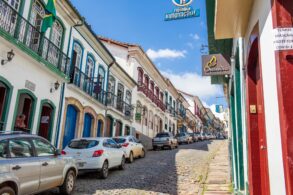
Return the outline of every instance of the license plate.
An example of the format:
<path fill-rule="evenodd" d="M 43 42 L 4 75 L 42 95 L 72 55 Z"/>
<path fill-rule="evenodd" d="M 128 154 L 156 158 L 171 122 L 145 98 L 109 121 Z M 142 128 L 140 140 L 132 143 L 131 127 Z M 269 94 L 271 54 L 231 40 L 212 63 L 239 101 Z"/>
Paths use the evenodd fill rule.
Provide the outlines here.
<path fill-rule="evenodd" d="M 78 163 L 78 167 L 85 167 L 83 166 L 87 163 L 83 162 L 79 162 L 81 163 Z"/>

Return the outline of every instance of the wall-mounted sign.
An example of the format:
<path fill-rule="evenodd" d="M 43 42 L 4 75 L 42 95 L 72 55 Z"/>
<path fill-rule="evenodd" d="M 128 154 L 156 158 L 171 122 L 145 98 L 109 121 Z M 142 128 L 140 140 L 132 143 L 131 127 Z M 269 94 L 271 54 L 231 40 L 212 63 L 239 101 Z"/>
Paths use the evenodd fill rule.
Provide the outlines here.
<path fill-rule="evenodd" d="M 273 32 L 274 36 L 273 41 L 275 51 L 282 50 L 292 50 L 293 48 L 293 28 L 277 28 L 273 30 Z"/>
<path fill-rule="evenodd" d="M 36 85 L 35 83 L 34 85 L 34 83 L 27 80 L 25 82 L 25 87 L 30 90 L 33 91 L 35 91 Z"/>
<path fill-rule="evenodd" d="M 140 121 L 141 119 L 141 113 L 136 113 L 135 115 L 135 119 L 136 121 Z"/>
<path fill-rule="evenodd" d="M 222 75 L 229 75 L 231 72 L 231 66 L 225 58 L 220 54 L 215 54 L 213 55 L 203 55 L 202 58 L 203 76 L 207 76 Z"/>
<path fill-rule="evenodd" d="M 200 15 L 200 10 L 198 9 L 194 9 L 190 6 L 193 1 L 194 0 L 172 0 L 174 5 L 178 7 L 179 8 L 174 9 L 173 12 L 169 13 L 168 12 L 165 16 L 165 21 L 168 21 L 182 19 L 194 17 L 199 17 Z"/>

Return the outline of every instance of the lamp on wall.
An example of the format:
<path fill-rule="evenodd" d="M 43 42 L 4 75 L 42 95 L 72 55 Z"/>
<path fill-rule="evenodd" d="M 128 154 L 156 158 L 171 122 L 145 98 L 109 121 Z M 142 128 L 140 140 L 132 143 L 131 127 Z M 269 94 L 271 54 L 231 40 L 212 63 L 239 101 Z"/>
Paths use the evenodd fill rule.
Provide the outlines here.
<path fill-rule="evenodd" d="M 13 57 L 14 59 L 15 54 L 12 49 L 11 51 L 7 52 L 7 58 L 5 61 L 4 58 L 1 62 L 1 65 L 4 65 L 8 62 L 12 61 Z"/>
<path fill-rule="evenodd" d="M 53 85 L 50 90 L 51 94 L 52 93 L 57 90 L 59 89 L 60 85 L 61 84 L 57 81 L 53 84 L 51 85 Z"/>

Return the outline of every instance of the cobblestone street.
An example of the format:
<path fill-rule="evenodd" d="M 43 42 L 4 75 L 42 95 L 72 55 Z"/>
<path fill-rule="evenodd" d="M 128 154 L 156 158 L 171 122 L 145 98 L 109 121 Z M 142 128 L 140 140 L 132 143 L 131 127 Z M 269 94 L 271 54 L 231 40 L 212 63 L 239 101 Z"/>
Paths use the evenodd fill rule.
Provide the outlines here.
<path fill-rule="evenodd" d="M 122 171 L 116 170 L 111 171 L 108 179 L 104 180 L 98 178 L 97 174 L 91 173 L 80 175 L 77 180 L 77 183 L 74 194 L 86 194 L 109 195 L 121 194 L 124 195 L 152 195 L 152 194 L 191 195 L 197 194 L 199 189 L 200 183 L 206 178 L 206 174 L 210 160 L 215 154 L 221 146 L 223 146 L 225 141 L 216 141 L 208 141 L 200 142 L 188 145 L 181 145 L 177 150 L 152 151 L 148 152 L 146 158 L 137 160 L 132 164 L 127 164 L 126 170 Z"/>

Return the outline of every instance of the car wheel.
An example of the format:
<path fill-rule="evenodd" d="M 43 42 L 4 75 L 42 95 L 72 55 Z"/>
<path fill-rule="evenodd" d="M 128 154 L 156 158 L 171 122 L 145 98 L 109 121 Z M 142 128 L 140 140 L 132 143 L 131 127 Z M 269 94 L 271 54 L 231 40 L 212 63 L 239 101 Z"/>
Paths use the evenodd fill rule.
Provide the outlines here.
<path fill-rule="evenodd" d="M 131 150 L 128 160 L 129 163 L 133 163 L 134 159 L 133 152 Z"/>
<path fill-rule="evenodd" d="M 109 169 L 108 161 L 106 161 L 103 163 L 102 170 L 100 172 L 100 178 L 105 179 L 108 177 Z"/>
<path fill-rule="evenodd" d="M 60 185 L 60 190 L 61 194 L 70 195 L 74 189 L 75 182 L 76 176 L 73 170 L 69 170 L 66 175 L 64 182 L 62 185 L 61 187 Z"/>
<path fill-rule="evenodd" d="M 120 170 L 124 170 L 125 168 L 125 156 L 123 156 L 121 161 L 121 165 L 119 167 Z"/>
<path fill-rule="evenodd" d="M 154 151 L 158 149 L 157 148 L 156 146 L 153 146 L 153 149 Z"/>
<path fill-rule="evenodd" d="M 15 195 L 15 192 L 11 187 L 7 186 L 3 186 L 5 187 L 1 187 L 0 190 L 0 195 Z"/>
<path fill-rule="evenodd" d="M 146 150 L 142 149 L 141 156 L 139 157 L 144 158 L 145 158 L 145 151 Z"/>

